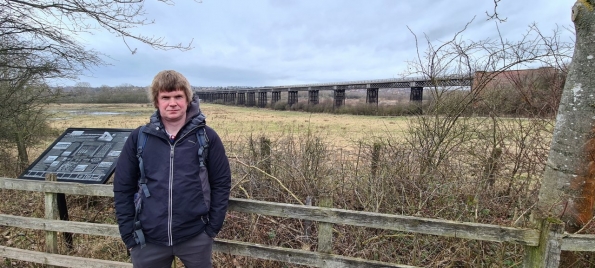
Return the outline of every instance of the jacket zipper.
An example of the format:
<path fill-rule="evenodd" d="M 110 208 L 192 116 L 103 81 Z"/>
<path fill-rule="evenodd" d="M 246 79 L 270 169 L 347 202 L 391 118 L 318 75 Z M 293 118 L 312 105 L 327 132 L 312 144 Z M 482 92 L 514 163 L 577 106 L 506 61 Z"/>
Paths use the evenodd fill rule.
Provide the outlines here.
<path fill-rule="evenodd" d="M 174 153 L 175 143 L 171 145 L 170 146 L 170 165 L 169 178 L 168 209 L 168 235 L 169 245 L 172 246 L 173 244 L 172 226 L 173 216 L 173 209 L 172 205 L 173 201 L 173 173 Z"/>
<path fill-rule="evenodd" d="M 174 150 L 176 145 L 179 140 L 181 140 L 190 133 L 200 126 L 200 125 L 191 129 L 183 136 L 177 139 L 174 144 L 170 144 L 170 165 L 169 176 L 168 209 L 168 240 L 170 246 L 173 246 L 173 233 L 172 229 L 173 221 L 173 178 L 174 169 L 173 171 L 174 163 Z"/>

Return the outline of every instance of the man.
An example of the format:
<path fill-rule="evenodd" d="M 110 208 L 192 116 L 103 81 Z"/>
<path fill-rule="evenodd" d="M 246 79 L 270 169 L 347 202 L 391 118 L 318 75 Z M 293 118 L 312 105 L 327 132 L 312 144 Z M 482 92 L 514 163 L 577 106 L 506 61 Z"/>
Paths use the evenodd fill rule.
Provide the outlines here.
<path fill-rule="evenodd" d="M 199 108 L 198 98 L 194 98 L 189 82 L 181 73 L 170 70 L 160 72 L 155 76 L 149 89 L 149 97 L 157 110 L 150 118 L 150 122 L 146 126 L 135 129 L 129 136 L 118 160 L 114 181 L 114 193 L 116 214 L 122 239 L 129 250 L 134 267 L 170 267 L 175 255 L 189 268 L 212 267 L 211 259 L 213 240 L 222 227 L 226 214 L 231 184 L 231 173 L 224 147 L 217 133 L 205 124 L 205 116 Z M 204 154 L 200 154 L 201 143 L 200 134 L 202 130 L 204 140 L 209 141 Z"/>

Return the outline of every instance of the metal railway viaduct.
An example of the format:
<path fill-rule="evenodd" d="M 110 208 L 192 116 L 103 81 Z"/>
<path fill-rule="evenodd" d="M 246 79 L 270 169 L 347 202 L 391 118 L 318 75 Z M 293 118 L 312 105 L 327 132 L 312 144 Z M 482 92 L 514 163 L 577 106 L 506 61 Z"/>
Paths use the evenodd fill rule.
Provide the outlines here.
<path fill-rule="evenodd" d="M 219 102 L 224 104 L 250 106 L 266 107 L 269 101 L 269 94 L 271 105 L 281 100 L 281 92 L 287 92 L 287 104 L 291 106 L 298 103 L 298 91 L 308 91 L 308 105 L 314 105 L 319 103 L 319 92 L 324 90 L 333 91 L 334 106 L 337 107 L 344 105 L 347 91 L 352 90 L 366 89 L 366 103 L 371 104 L 378 104 L 378 90 L 381 88 L 410 88 L 410 101 L 422 101 L 424 87 L 471 87 L 473 83 L 473 77 L 452 76 L 450 77 L 435 79 L 408 78 L 398 79 L 387 79 L 360 81 L 308 84 L 281 86 L 271 86 L 247 88 L 238 87 L 232 88 L 223 88 L 215 90 L 195 89 L 195 92 L 203 102 Z"/>

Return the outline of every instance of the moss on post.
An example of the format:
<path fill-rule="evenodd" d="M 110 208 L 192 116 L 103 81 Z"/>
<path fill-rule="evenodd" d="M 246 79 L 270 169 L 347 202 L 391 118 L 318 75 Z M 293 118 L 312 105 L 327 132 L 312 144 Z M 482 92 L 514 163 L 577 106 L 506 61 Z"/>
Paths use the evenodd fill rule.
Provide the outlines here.
<path fill-rule="evenodd" d="M 527 246 L 525 249 L 524 267 L 539 268 L 555 268 L 559 267 L 560 261 L 562 235 L 564 232 L 564 224 L 560 219 L 549 217 L 541 221 L 539 245 L 535 247 L 531 246 Z"/>

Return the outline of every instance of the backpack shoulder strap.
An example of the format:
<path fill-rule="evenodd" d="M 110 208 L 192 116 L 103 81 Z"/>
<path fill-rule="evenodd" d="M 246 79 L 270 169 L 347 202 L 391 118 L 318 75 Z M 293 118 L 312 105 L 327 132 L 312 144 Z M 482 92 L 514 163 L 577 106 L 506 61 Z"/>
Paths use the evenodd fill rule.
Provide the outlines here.
<path fill-rule="evenodd" d="M 142 154 L 148 138 L 146 133 L 144 133 L 144 130 L 146 126 L 141 126 L 138 133 L 137 144 L 137 157 L 139 162 L 140 176 L 139 180 L 139 184 L 145 196 L 145 197 L 149 197 L 150 195 L 149 191 L 146 185 L 147 180 L 146 180 L 144 167 L 143 163 Z"/>
<path fill-rule="evenodd" d="M 137 140 L 137 157 L 139 164 L 140 175 L 138 184 L 140 188 L 138 192 L 134 194 L 135 215 L 134 216 L 134 230 L 133 235 L 137 243 L 141 245 L 141 249 L 145 247 L 146 243 L 143 231 L 142 230 L 142 226 L 138 218 L 139 213 L 142 209 L 142 205 L 141 190 L 145 197 L 149 197 L 150 195 L 148 188 L 146 185 L 147 180 L 146 180 L 142 154 L 148 138 L 146 133 L 144 133 L 146 126 L 142 125 L 139 130 Z"/>
<path fill-rule="evenodd" d="M 199 159 L 199 163 L 201 167 L 205 166 L 207 161 L 208 156 L 209 142 L 208 137 L 207 137 L 205 128 L 204 126 L 199 128 L 196 132 L 197 138 L 197 140 L 199 144 L 198 155 Z"/>

